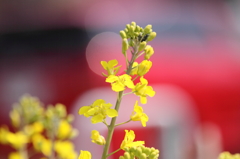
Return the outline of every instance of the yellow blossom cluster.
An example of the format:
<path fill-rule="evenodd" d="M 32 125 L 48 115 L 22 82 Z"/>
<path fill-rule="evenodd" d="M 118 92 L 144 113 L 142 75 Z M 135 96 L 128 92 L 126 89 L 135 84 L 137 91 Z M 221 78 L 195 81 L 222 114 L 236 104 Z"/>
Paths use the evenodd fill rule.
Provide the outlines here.
<path fill-rule="evenodd" d="M 86 117 L 92 117 L 90 121 L 94 124 L 103 122 L 102 123 L 106 125 L 108 129 L 107 141 L 97 130 L 93 130 L 91 137 L 93 143 L 104 146 L 103 154 L 102 155 L 102 159 L 105 159 L 109 156 L 120 150 L 124 150 L 128 148 L 143 146 L 144 141 L 134 141 L 135 135 L 133 130 L 125 130 L 125 137 L 119 147 L 119 149 L 109 154 L 108 155 L 108 150 L 111 140 L 114 129 L 117 126 L 125 124 L 131 121 L 140 121 L 143 127 L 146 127 L 146 123 L 148 122 L 149 118 L 144 112 L 142 107 L 138 105 L 138 100 L 136 101 L 131 115 L 126 122 L 116 124 L 116 118 L 118 115 L 118 111 L 120 107 L 121 100 L 124 95 L 130 94 L 134 94 L 139 97 L 141 104 L 147 104 L 147 97 L 152 97 L 156 94 L 152 87 L 148 85 L 148 80 L 144 77 L 150 70 L 152 66 L 152 61 L 149 60 L 154 53 L 153 48 L 147 43 L 156 37 L 156 32 L 152 32 L 152 25 L 148 25 L 144 28 L 139 26 L 134 22 L 129 23 L 131 24 L 127 24 L 125 29 L 120 31 L 120 35 L 122 39 L 122 52 L 125 58 L 126 64 L 126 69 L 124 73 L 120 74 L 119 75 L 119 71 L 122 66 L 117 64 L 120 63 L 115 59 L 108 61 L 101 61 L 100 63 L 105 71 L 101 74 L 106 77 L 105 82 L 110 83 L 112 90 L 118 94 L 117 100 L 114 109 L 110 108 L 113 105 L 105 102 L 103 99 L 98 99 L 88 106 L 84 106 L 79 109 L 79 115 L 83 115 Z M 82 151 L 78 159 L 90 159 L 91 157 L 90 152 L 86 151 Z M 110 123 L 105 122 L 107 117 L 112 118 Z M 143 56 L 144 60 L 138 62 L 139 56 Z M 125 94 L 123 92 L 128 89 L 130 92 Z M 156 158 L 157 154 L 155 157 L 150 158 Z"/>
<path fill-rule="evenodd" d="M 69 159 L 73 159 L 77 158 L 77 154 L 74 149 L 74 144 L 69 140 L 77 135 L 77 130 L 72 127 L 71 123 L 73 120 L 73 116 L 67 114 L 65 106 L 61 104 L 57 104 L 54 106 L 50 105 L 45 108 L 43 104 L 35 97 L 29 95 L 25 95 L 20 99 L 19 103 L 14 104 L 13 108 L 10 113 L 10 118 L 13 126 L 16 131 L 14 132 L 10 131 L 7 126 L 0 126 L 0 143 L 4 144 L 9 145 L 16 150 L 16 151 L 9 154 L 9 159 L 28 159 L 37 155 L 44 157 L 50 158 Z"/>

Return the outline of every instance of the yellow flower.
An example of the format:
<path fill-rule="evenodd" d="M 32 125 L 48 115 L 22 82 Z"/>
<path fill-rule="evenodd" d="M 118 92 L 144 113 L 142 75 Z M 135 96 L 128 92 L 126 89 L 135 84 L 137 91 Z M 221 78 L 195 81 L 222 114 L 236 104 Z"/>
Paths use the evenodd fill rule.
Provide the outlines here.
<path fill-rule="evenodd" d="M 50 156 L 51 154 L 51 149 L 52 145 L 51 141 L 46 139 L 40 134 L 35 134 L 32 138 L 32 142 L 35 150 L 42 152 L 45 156 Z"/>
<path fill-rule="evenodd" d="M 104 69 L 107 70 L 108 74 L 109 75 L 107 75 L 103 73 L 102 72 L 103 76 L 108 77 L 110 75 L 116 75 L 118 72 L 121 66 L 114 67 L 118 64 L 118 62 L 115 58 L 114 60 L 111 60 L 107 62 L 105 61 L 101 61 L 101 64 Z"/>
<path fill-rule="evenodd" d="M 105 145 L 106 142 L 104 137 L 100 135 L 98 131 L 96 130 L 92 130 L 91 135 L 92 142 L 97 144 L 100 145 Z"/>
<path fill-rule="evenodd" d="M 22 132 L 13 133 L 9 132 L 6 137 L 8 142 L 16 149 L 18 149 L 22 147 L 24 145 L 28 143 L 28 137 Z"/>
<path fill-rule="evenodd" d="M 57 133 L 57 137 L 60 139 L 65 139 L 69 137 L 70 137 L 72 130 L 72 126 L 69 124 L 70 123 L 65 120 L 61 120 L 59 124 L 58 130 Z"/>
<path fill-rule="evenodd" d="M 131 79 L 131 76 L 127 75 L 128 74 L 124 74 L 120 76 L 110 75 L 107 79 L 106 77 L 106 82 L 111 83 L 112 89 L 113 91 L 118 92 L 125 90 L 126 85 L 127 87 L 132 89 L 133 87 L 134 89 L 134 85 Z"/>
<path fill-rule="evenodd" d="M 147 99 L 146 97 L 148 96 L 153 97 L 155 94 L 155 92 L 151 86 L 148 86 L 148 82 L 143 76 L 140 78 L 140 82 L 136 84 L 136 85 L 133 89 L 132 91 L 138 96 L 140 96 L 140 100 L 142 104 L 146 104 L 147 103 Z"/>
<path fill-rule="evenodd" d="M 137 72 L 138 76 L 142 76 L 146 74 L 150 69 L 152 65 L 152 62 L 147 60 L 143 60 L 138 66 L 138 71 Z"/>
<path fill-rule="evenodd" d="M 24 132 L 28 135 L 30 136 L 36 133 L 41 133 L 44 129 L 44 127 L 42 123 L 40 122 L 34 122 L 33 124 L 25 126 L 24 128 Z"/>
<path fill-rule="evenodd" d="M 55 148 L 54 146 L 56 153 L 57 151 L 58 156 L 59 156 L 63 159 L 73 159 L 77 158 L 77 154 L 74 150 L 74 147 L 73 143 L 72 143 L 69 141 L 56 141 L 55 144 Z"/>
<path fill-rule="evenodd" d="M 145 144 L 145 142 L 143 141 L 135 141 L 134 143 L 135 135 L 133 130 L 127 131 L 129 130 L 125 130 L 125 134 L 126 133 L 123 141 L 122 142 L 120 147 L 122 148 L 120 149 L 124 149 L 123 150 L 128 147 L 132 147 L 139 146 Z"/>
<path fill-rule="evenodd" d="M 8 159 L 26 159 L 18 152 L 13 152 L 9 154 Z"/>
<path fill-rule="evenodd" d="M 218 159 L 240 159 L 240 154 L 239 153 L 235 154 L 232 154 L 228 152 L 223 152 L 219 155 Z"/>
<path fill-rule="evenodd" d="M 114 117 L 118 116 L 118 112 L 114 109 L 111 109 L 112 104 L 108 103 L 104 103 L 106 102 L 102 99 L 97 99 L 92 105 L 88 106 L 84 106 L 80 108 L 78 113 L 81 115 L 85 115 L 83 116 L 88 117 L 92 116 L 91 121 L 93 124 L 101 122 L 106 118 L 106 116 L 110 117 Z"/>
<path fill-rule="evenodd" d="M 153 48 L 149 45 L 147 45 L 144 50 L 145 52 L 145 57 L 144 57 L 146 60 L 151 59 L 149 58 L 153 55 L 154 51 Z"/>
<path fill-rule="evenodd" d="M 144 112 L 143 114 L 143 110 L 141 106 L 138 106 L 138 102 L 137 100 L 134 107 L 135 115 L 134 112 L 132 113 L 131 118 L 132 121 L 141 121 L 143 127 L 146 127 L 146 122 L 148 121 L 148 117 Z"/>
<path fill-rule="evenodd" d="M 81 149 L 80 154 L 78 158 L 79 159 L 91 159 L 91 153 L 88 151 L 82 151 Z"/>

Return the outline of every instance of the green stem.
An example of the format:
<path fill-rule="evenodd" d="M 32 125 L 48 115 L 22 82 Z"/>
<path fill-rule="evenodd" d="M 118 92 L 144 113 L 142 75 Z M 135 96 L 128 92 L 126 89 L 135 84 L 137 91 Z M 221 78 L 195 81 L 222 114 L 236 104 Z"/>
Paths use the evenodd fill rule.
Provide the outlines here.
<path fill-rule="evenodd" d="M 110 145 L 112 137 L 114 130 L 116 119 L 116 117 L 112 118 L 111 122 L 108 128 L 108 135 L 106 140 L 106 144 L 105 144 L 102 156 L 102 159 L 106 159 L 107 157 L 108 152 Z M 118 98 L 116 103 L 115 108 L 118 112 L 120 105 L 122 99 L 123 91 L 122 91 L 118 93 Z"/>
<path fill-rule="evenodd" d="M 133 120 L 129 119 L 128 121 L 120 123 L 115 125 L 115 127 L 118 126 L 125 124 Z"/>
<path fill-rule="evenodd" d="M 106 156 L 109 156 L 121 150 L 121 148 L 118 149 L 111 153 Z"/>
<path fill-rule="evenodd" d="M 105 146 L 104 145 L 104 149 L 102 155 L 102 159 L 106 159 L 108 157 L 108 153 L 109 149 L 113 134 L 114 130 L 117 117 L 113 117 L 115 118 L 112 118 L 110 125 L 108 127 L 108 133 Z M 137 48 L 138 47 L 134 47 L 134 52 L 133 56 L 132 56 L 127 69 L 126 74 L 128 74 L 129 75 L 132 69 L 133 62 L 134 62 L 136 58 Z M 118 113 L 118 111 L 120 107 L 121 102 L 124 91 L 122 91 L 118 93 L 118 97 L 115 105 L 115 109 Z"/>

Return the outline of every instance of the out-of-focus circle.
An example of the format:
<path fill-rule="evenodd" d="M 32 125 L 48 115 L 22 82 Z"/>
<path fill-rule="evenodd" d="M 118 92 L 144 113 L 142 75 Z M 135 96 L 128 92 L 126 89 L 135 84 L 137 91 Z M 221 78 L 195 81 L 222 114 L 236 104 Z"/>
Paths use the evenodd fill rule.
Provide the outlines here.
<path fill-rule="evenodd" d="M 121 64 L 124 69 L 125 67 L 125 60 L 123 55 L 121 52 L 121 36 L 113 32 L 102 32 L 93 37 L 88 44 L 87 48 L 86 49 L 86 58 L 90 69 L 97 74 L 101 75 L 103 73 L 101 72 L 106 72 L 103 68 L 100 63 L 102 61 L 107 61 L 115 59 L 117 59 L 119 63 L 120 66 Z"/>

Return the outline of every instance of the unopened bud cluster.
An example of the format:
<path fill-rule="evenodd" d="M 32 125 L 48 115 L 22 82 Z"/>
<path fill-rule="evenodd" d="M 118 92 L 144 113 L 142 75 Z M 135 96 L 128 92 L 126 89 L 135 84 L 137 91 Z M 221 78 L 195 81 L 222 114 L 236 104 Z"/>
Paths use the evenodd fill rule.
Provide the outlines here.
<path fill-rule="evenodd" d="M 125 148 L 125 152 L 124 155 L 119 157 L 119 159 L 136 159 L 134 158 L 141 159 L 157 159 L 159 156 L 159 150 L 156 149 L 152 147 L 153 148 L 144 147 L 146 146 L 140 145 L 142 146 L 135 147 Z"/>
<path fill-rule="evenodd" d="M 134 22 L 129 23 L 131 24 L 127 24 L 125 29 L 120 31 L 120 35 L 122 39 L 122 52 L 126 57 L 126 53 L 129 48 L 129 47 L 133 47 L 134 52 L 133 50 L 132 54 L 136 52 L 136 56 L 139 56 L 143 50 L 146 53 L 145 58 L 145 59 L 149 59 L 152 54 L 154 53 L 153 48 L 149 45 L 147 45 L 147 43 L 155 38 L 157 34 L 155 34 L 157 33 L 152 31 L 152 25 L 148 25 L 144 28 L 141 27 L 135 24 L 137 23 Z"/>

